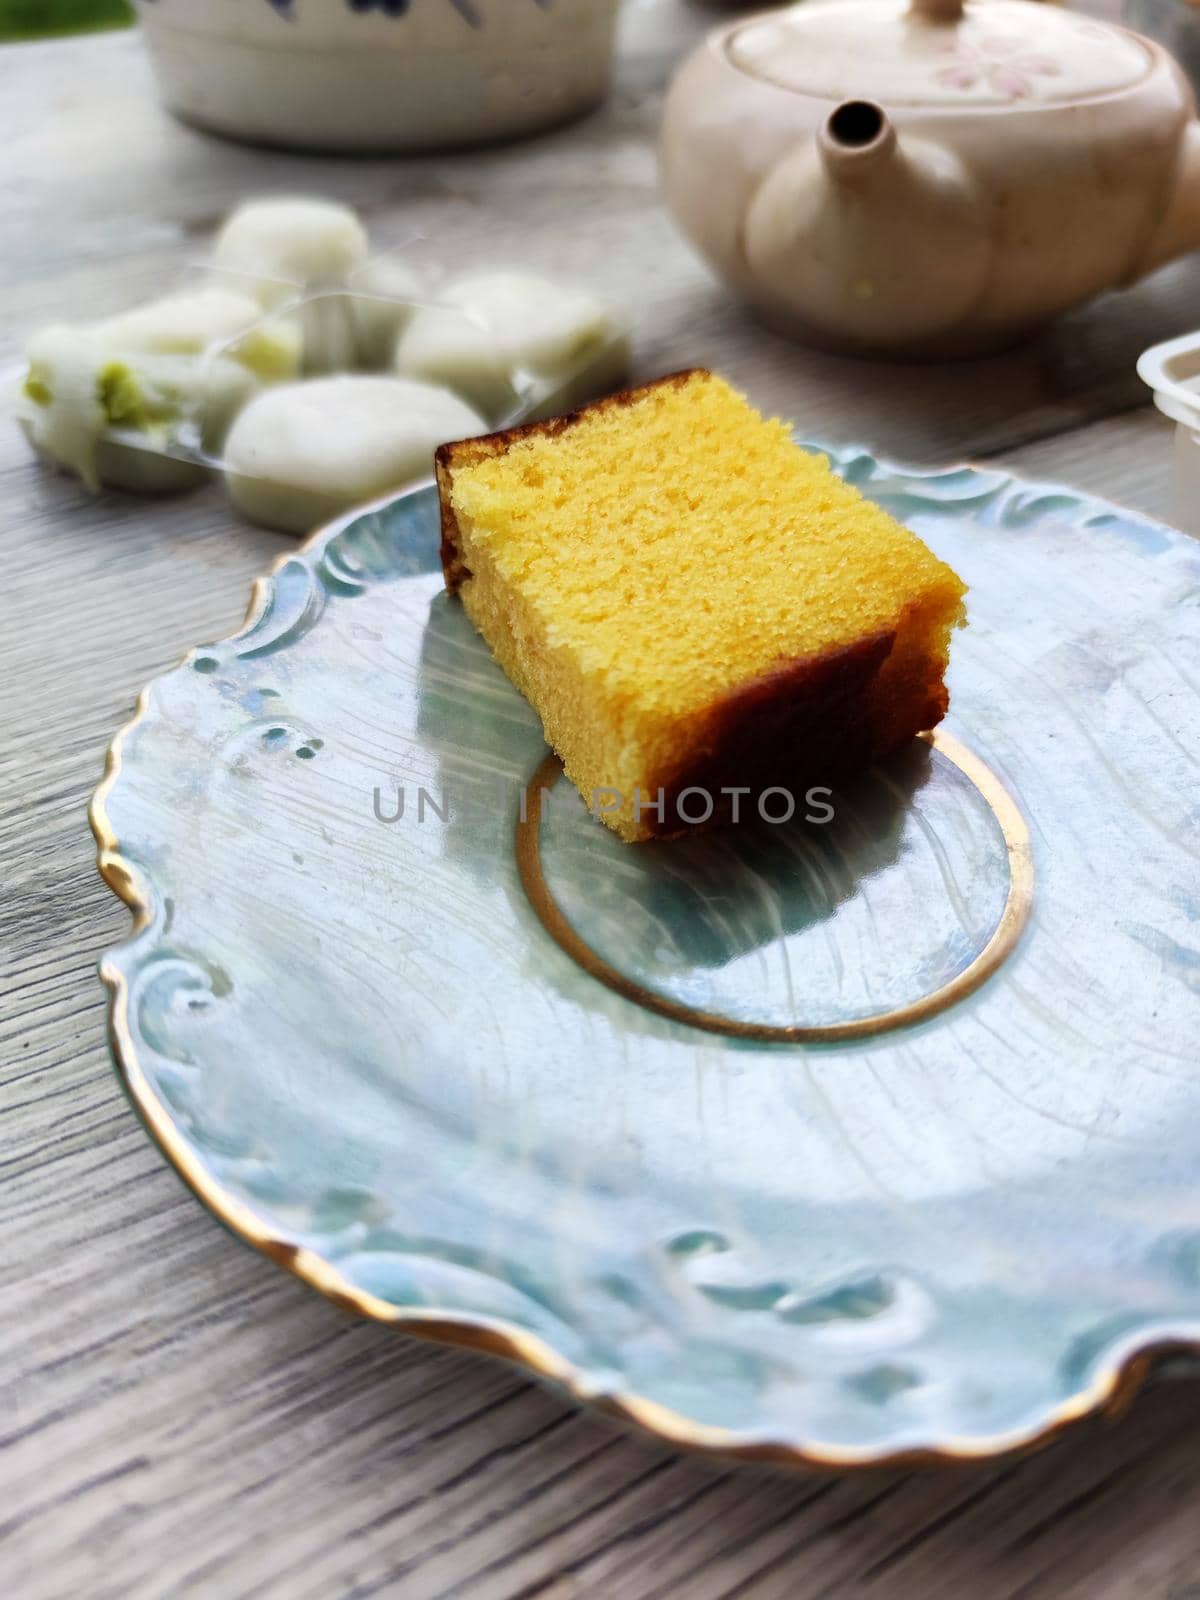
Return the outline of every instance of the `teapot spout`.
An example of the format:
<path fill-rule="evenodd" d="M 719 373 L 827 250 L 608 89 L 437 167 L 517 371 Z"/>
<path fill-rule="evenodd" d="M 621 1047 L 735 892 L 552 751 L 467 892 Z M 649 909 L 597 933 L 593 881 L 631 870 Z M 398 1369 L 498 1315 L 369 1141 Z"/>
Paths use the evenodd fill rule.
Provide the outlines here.
<path fill-rule="evenodd" d="M 837 183 L 855 187 L 876 178 L 882 168 L 896 159 L 897 145 L 895 128 L 882 107 L 871 101 L 853 100 L 841 103 L 829 116 L 819 132 L 818 144 L 822 160 L 829 177 Z"/>
<path fill-rule="evenodd" d="M 847 101 L 834 109 L 819 132 L 790 148 L 768 173 L 753 196 L 743 224 L 742 254 L 759 301 L 827 342 L 897 349 L 946 335 L 966 316 L 984 291 L 994 247 L 974 180 L 952 150 L 934 140 L 897 132 L 884 109 L 870 101 Z"/>
<path fill-rule="evenodd" d="M 1185 127 L 1181 141 L 1172 185 L 1168 193 L 1165 212 L 1129 276 L 1132 281 L 1183 255 L 1200 248 L 1200 120 L 1193 119 Z"/>

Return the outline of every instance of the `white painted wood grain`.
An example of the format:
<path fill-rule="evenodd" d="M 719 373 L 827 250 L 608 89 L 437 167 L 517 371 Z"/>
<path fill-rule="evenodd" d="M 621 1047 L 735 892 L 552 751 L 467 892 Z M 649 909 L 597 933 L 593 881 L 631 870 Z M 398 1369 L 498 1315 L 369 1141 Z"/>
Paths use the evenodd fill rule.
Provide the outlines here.
<path fill-rule="evenodd" d="M 534 1600 L 824 1600 L 841 1596 L 941 1600 L 1198 1600 L 1200 1579 L 1200 1385 L 1179 1383 L 1149 1391 L 1122 1422 L 1088 1424 L 1042 1455 L 993 1468 L 837 1479 L 775 1476 L 683 1458 L 569 1408 L 504 1367 L 352 1323 L 222 1232 L 165 1167 L 127 1108 L 109 1068 L 95 956 L 123 936 L 127 917 L 95 875 L 84 810 L 110 736 L 146 679 L 240 622 L 250 581 L 281 548 L 277 537 L 233 524 L 215 492 L 161 504 L 103 498 L 33 469 L 7 432 L 0 438 L 0 1060 L 4 1115 L 0 1140 L 0 1590 L 30 1600 L 203 1597 L 274 1600 Z M 426 230 L 425 253 L 448 263 L 509 252 L 627 294 L 639 311 L 642 371 L 710 360 L 810 430 L 929 461 L 1014 446 L 1001 459 L 1159 513 L 1165 504 L 1168 428 L 1137 402 L 1129 358 L 1148 340 L 1200 322 L 1200 281 L 1194 261 L 1074 319 L 1039 346 L 971 367 L 885 370 L 808 354 L 762 334 L 725 303 L 658 211 L 651 148 L 658 89 L 670 58 L 708 19 L 668 0 L 631 7 L 622 81 L 609 111 L 536 146 L 425 162 L 324 162 L 242 150 L 175 127 L 154 109 L 135 42 L 125 38 L 0 50 L 0 351 L 12 355 L 31 322 L 60 314 L 75 296 L 97 314 L 151 289 L 198 250 L 232 200 L 259 187 L 321 188 L 361 203 L 384 242 Z"/>

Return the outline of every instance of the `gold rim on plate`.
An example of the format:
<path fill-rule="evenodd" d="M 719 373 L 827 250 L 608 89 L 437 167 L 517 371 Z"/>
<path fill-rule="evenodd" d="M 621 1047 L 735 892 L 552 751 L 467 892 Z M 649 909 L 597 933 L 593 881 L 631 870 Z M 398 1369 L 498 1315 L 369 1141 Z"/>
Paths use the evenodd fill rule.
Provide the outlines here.
<path fill-rule="evenodd" d="M 519 876 L 528 899 L 545 931 L 589 975 L 628 1000 L 668 1019 L 726 1036 L 780 1043 L 832 1043 L 867 1037 L 927 1020 L 976 990 L 1000 966 L 1018 943 L 1032 907 L 1034 872 L 1029 830 L 1015 801 L 991 769 L 958 740 L 940 729 L 917 736 L 964 774 L 987 803 L 1004 836 L 1010 886 L 998 922 L 984 946 L 964 968 L 941 986 L 909 1003 L 861 1018 L 816 1025 L 776 1025 L 735 1019 L 678 1002 L 630 978 L 590 947 L 559 907 L 545 879 L 540 856 L 541 817 L 545 798 L 563 772 L 560 759 L 552 752 L 544 758 L 526 789 L 527 800 L 516 823 L 515 846 Z"/>
<path fill-rule="evenodd" d="M 117 1071 L 133 1106 L 169 1163 L 194 1194 L 234 1233 L 346 1312 L 393 1325 L 421 1338 L 502 1357 L 561 1388 L 574 1399 L 636 1425 L 668 1445 L 709 1455 L 823 1471 L 980 1462 L 1047 1444 L 1070 1425 L 1096 1413 L 1119 1410 L 1130 1401 L 1158 1360 L 1171 1354 L 1200 1352 L 1200 1336 L 1136 1337 L 1095 1374 L 1089 1384 L 1030 1426 L 999 1434 L 949 1438 L 917 1446 L 896 1448 L 852 1447 L 754 1437 L 694 1421 L 650 1399 L 627 1391 L 596 1391 L 585 1372 L 542 1339 L 502 1319 L 450 1310 L 399 1307 L 357 1287 L 317 1252 L 278 1236 L 244 1203 L 215 1180 L 187 1144 L 141 1068 L 128 1020 L 129 993 L 124 974 L 109 953 L 101 959 L 100 976 L 109 992 L 108 1031 Z M 132 912 L 131 941 L 153 921 L 153 899 L 133 863 L 126 859 L 107 813 L 107 802 L 121 774 L 123 744 L 147 714 L 151 690 L 149 685 L 139 694 L 133 716 L 118 732 L 108 748 L 104 776 L 89 802 L 89 823 L 96 839 L 99 875 Z M 255 624 L 262 612 L 275 574 L 290 560 L 315 548 L 365 514 L 391 505 L 399 496 L 393 491 L 336 519 L 285 551 L 253 585 L 242 631 Z M 187 665 L 198 652 L 191 650 L 179 665 Z"/>

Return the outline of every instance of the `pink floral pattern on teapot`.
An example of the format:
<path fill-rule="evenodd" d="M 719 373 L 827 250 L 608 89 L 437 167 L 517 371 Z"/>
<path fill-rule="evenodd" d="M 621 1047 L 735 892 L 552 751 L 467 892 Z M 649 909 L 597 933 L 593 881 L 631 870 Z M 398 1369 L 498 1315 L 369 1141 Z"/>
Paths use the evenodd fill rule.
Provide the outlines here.
<path fill-rule="evenodd" d="M 963 38 L 946 47 L 942 53 L 947 62 L 934 73 L 935 80 L 942 86 L 970 90 L 983 83 L 996 94 L 1011 100 L 1027 99 L 1037 95 L 1037 77 L 1056 77 L 1061 71 L 1060 63 L 1046 55 L 1029 52 L 1022 39 L 1009 35 L 992 35 L 973 39 Z"/>

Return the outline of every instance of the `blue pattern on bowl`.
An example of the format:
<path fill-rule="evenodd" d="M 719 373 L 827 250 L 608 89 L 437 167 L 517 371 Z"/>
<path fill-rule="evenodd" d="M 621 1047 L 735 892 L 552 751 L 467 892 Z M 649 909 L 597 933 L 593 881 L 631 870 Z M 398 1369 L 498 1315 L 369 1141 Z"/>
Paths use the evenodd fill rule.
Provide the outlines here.
<path fill-rule="evenodd" d="M 409 14 L 412 0 L 344 0 L 347 9 L 356 13 L 378 12 L 395 19 L 400 19 Z M 471 27 L 479 29 L 485 25 L 483 19 L 471 0 L 445 0 Z M 267 4 L 280 15 L 290 19 L 294 14 L 295 0 L 267 0 Z M 550 10 L 554 0 L 531 0 L 543 10 Z"/>

